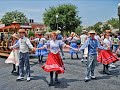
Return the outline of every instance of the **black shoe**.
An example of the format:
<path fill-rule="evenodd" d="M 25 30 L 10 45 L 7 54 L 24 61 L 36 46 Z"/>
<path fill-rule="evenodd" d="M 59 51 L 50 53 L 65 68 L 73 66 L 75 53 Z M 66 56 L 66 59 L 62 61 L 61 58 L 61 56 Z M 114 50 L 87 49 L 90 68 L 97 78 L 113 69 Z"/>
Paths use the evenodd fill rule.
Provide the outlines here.
<path fill-rule="evenodd" d="M 73 59 L 73 57 L 70 58 Z"/>
<path fill-rule="evenodd" d="M 51 86 L 54 86 L 53 82 L 52 82 L 47 85 Z"/>
<path fill-rule="evenodd" d="M 88 82 L 90 80 L 88 79 L 84 79 L 85 82 Z"/>
<path fill-rule="evenodd" d="M 110 71 L 103 71 L 103 74 L 111 75 Z"/>
<path fill-rule="evenodd" d="M 79 59 L 79 57 L 76 58 Z"/>
<path fill-rule="evenodd" d="M 42 61 L 42 63 L 45 63 L 45 61 Z"/>
<path fill-rule="evenodd" d="M 60 81 L 59 80 L 55 80 L 55 83 L 60 84 Z"/>
<path fill-rule="evenodd" d="M 65 58 L 62 59 L 65 60 Z"/>
<path fill-rule="evenodd" d="M 14 73 L 15 70 L 16 72 L 16 69 L 14 69 L 10 72 L 13 73 Z"/>

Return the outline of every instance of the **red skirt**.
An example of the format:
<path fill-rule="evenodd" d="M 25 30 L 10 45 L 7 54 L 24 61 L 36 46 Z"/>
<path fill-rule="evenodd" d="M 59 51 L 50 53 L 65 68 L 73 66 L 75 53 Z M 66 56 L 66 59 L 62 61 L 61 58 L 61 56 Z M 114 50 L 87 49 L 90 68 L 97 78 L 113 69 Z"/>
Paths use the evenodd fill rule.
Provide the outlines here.
<path fill-rule="evenodd" d="M 117 61 L 117 57 L 114 55 L 113 54 L 110 50 L 101 50 L 97 58 L 98 62 L 99 62 L 106 65 Z"/>
<path fill-rule="evenodd" d="M 48 57 L 45 64 L 42 66 L 42 69 L 47 72 L 55 71 L 59 74 L 64 73 L 64 65 L 61 58 L 59 53 L 55 54 L 54 54 L 50 52 L 48 55 Z"/>

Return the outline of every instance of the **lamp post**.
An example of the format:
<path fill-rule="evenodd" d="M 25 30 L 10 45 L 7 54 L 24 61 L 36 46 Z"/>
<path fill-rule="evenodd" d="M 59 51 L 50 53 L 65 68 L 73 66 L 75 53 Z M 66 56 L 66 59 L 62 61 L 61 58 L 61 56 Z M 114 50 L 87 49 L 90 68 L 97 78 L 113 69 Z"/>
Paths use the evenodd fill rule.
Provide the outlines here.
<path fill-rule="evenodd" d="M 57 29 L 58 31 L 58 15 L 56 15 L 56 19 Z"/>
<path fill-rule="evenodd" d="M 120 31 L 120 2 L 118 5 L 118 10 L 119 22 L 119 33 Z"/>

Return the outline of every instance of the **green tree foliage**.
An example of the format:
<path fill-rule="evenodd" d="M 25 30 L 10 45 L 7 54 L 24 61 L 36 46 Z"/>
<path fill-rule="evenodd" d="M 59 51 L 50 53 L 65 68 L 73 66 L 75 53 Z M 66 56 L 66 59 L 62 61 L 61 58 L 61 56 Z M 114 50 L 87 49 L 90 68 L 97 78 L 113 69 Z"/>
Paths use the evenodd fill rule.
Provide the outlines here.
<path fill-rule="evenodd" d="M 11 11 L 13 12 L 9 12 L 5 13 L 6 14 L 2 17 L 1 21 L 6 25 L 10 25 L 15 19 L 18 23 L 23 24 L 25 23 L 28 22 L 28 20 L 24 14 L 24 13 L 16 11 Z"/>
<path fill-rule="evenodd" d="M 95 30 L 98 34 L 102 33 L 100 25 L 101 27 L 102 23 L 101 22 L 97 22 L 95 25 L 91 26 L 90 26 L 86 29 L 91 30 Z"/>
<path fill-rule="evenodd" d="M 75 29 L 75 33 L 79 35 L 81 34 L 82 30 L 83 27 L 81 26 L 79 26 Z"/>
<path fill-rule="evenodd" d="M 34 32 L 30 31 L 29 30 L 28 34 L 29 39 L 32 35 L 34 37 L 35 36 Z"/>
<path fill-rule="evenodd" d="M 103 25 L 102 29 L 103 33 L 105 30 L 110 30 L 110 26 L 108 24 L 104 24 L 106 25 Z"/>
<path fill-rule="evenodd" d="M 107 21 L 108 23 L 108 24 L 112 25 L 114 29 L 120 28 L 119 27 L 119 22 L 118 18 L 113 18 Z"/>
<path fill-rule="evenodd" d="M 71 31 L 69 32 L 74 31 L 75 31 L 75 27 L 76 29 L 81 23 L 80 19 L 82 19 L 77 15 L 78 11 L 76 11 L 77 7 L 73 5 L 69 4 L 62 4 L 64 5 L 60 5 L 57 7 L 51 7 L 47 10 L 46 11 L 44 14 L 44 18 L 43 18 L 45 25 L 49 26 L 52 30 L 57 30 L 57 29 L 61 31 L 62 32 L 67 31 Z M 56 15 L 58 15 L 58 18 L 56 18 Z"/>
<path fill-rule="evenodd" d="M 94 29 L 99 35 L 102 31 L 101 30 L 100 24 L 101 25 L 103 24 L 100 22 L 99 22 L 94 25 Z"/>

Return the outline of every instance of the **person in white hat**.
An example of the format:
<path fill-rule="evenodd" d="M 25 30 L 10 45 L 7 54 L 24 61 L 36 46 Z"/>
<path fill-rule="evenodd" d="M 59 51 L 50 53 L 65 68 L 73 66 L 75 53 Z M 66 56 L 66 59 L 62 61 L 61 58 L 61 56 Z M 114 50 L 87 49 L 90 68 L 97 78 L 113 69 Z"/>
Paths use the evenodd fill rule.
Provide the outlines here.
<path fill-rule="evenodd" d="M 94 74 L 95 67 L 97 60 L 97 48 L 101 49 L 105 49 L 100 45 L 100 42 L 94 38 L 96 32 L 92 30 L 89 32 L 90 36 L 86 41 L 79 49 L 79 51 L 80 51 L 86 48 L 87 46 L 88 48 L 88 55 L 87 68 L 87 73 L 85 78 L 85 82 L 89 81 L 91 79 L 96 79 L 95 75 Z"/>
<path fill-rule="evenodd" d="M 18 76 L 19 72 L 19 48 L 14 48 L 11 52 L 9 56 L 6 60 L 5 63 L 12 63 L 13 65 L 13 69 L 11 73 L 14 73 L 16 70 L 16 65 L 18 67 L 17 74 Z M 19 35 L 15 33 L 12 35 L 12 45 L 13 45 L 17 43 L 19 39 Z"/>
<path fill-rule="evenodd" d="M 17 81 L 24 79 L 24 65 L 25 65 L 27 77 L 27 81 L 30 81 L 30 71 L 29 56 L 29 49 L 32 49 L 30 50 L 35 51 L 35 49 L 32 45 L 30 41 L 26 36 L 27 36 L 25 29 L 19 29 L 20 39 L 19 40 L 15 45 L 11 46 L 10 45 L 10 49 L 16 48 L 19 47 L 19 78 L 18 76 Z"/>

